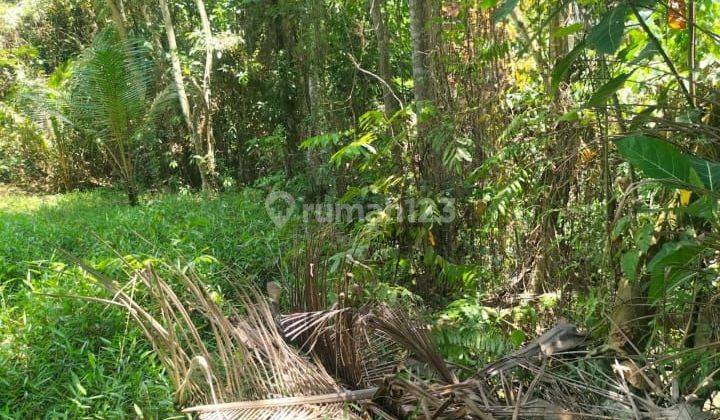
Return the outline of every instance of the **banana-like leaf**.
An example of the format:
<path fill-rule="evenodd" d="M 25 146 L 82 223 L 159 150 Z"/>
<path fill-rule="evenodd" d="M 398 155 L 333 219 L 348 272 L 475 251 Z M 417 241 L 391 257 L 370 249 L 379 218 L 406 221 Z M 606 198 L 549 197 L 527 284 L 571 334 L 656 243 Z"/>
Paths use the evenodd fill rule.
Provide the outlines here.
<path fill-rule="evenodd" d="M 621 88 L 632 74 L 632 72 L 628 73 L 624 73 L 616 77 L 611 79 L 597 90 L 588 101 L 588 106 L 603 106 L 611 95 Z"/>
<path fill-rule="evenodd" d="M 587 38 L 588 45 L 600 53 L 609 54 L 613 54 L 618 48 L 622 41 L 625 29 L 625 19 L 628 13 L 629 8 L 627 4 L 622 3 L 605 13 L 597 25 L 592 28 Z"/>
<path fill-rule="evenodd" d="M 621 260 L 621 268 L 626 277 L 632 282 L 635 282 L 637 278 L 637 271 L 639 260 L 639 251 L 636 249 L 627 252 L 622 255 Z"/>
<path fill-rule="evenodd" d="M 691 277 L 694 273 L 691 266 L 699 255 L 703 252 L 703 247 L 695 241 L 688 240 L 678 242 L 666 243 L 647 266 L 650 276 L 650 280 L 648 294 L 648 298 L 651 304 L 655 302 L 671 289 L 675 287 L 681 282 Z"/>
<path fill-rule="evenodd" d="M 634 166 L 642 171 L 646 177 L 656 179 L 677 186 L 688 186 L 695 185 L 699 177 L 689 156 L 681 152 L 673 145 L 663 140 L 642 135 L 636 135 L 623 138 L 617 141 L 616 145 L 620 154 Z"/>
<path fill-rule="evenodd" d="M 712 162 L 694 156 L 690 156 L 690 160 L 693 167 L 699 176 L 704 186 L 711 191 L 718 191 L 720 184 L 720 163 Z"/>
<path fill-rule="evenodd" d="M 553 33 L 553 37 L 559 38 L 568 36 L 578 32 L 582 31 L 583 27 L 582 23 L 577 22 L 577 23 L 572 24 L 558 29 Z"/>
<path fill-rule="evenodd" d="M 705 194 L 709 192 L 714 193 L 720 189 L 720 164 L 681 152 L 677 147 L 666 141 L 652 137 L 639 135 L 622 138 L 616 142 L 619 152 L 634 166 L 642 171 L 646 177 L 655 179 L 676 186 L 682 186 Z"/>
<path fill-rule="evenodd" d="M 630 63 L 632 65 L 638 64 L 644 60 L 649 59 L 660 53 L 660 51 L 657 46 L 656 42 L 648 42 L 644 48 L 636 55 Z"/>
<path fill-rule="evenodd" d="M 570 71 L 570 68 L 575 60 L 579 57 L 580 53 L 584 50 L 586 46 L 585 42 L 582 42 L 577 45 L 566 55 L 557 61 L 553 69 L 551 77 L 551 92 L 554 94 L 557 90 L 560 82 L 566 78 Z"/>

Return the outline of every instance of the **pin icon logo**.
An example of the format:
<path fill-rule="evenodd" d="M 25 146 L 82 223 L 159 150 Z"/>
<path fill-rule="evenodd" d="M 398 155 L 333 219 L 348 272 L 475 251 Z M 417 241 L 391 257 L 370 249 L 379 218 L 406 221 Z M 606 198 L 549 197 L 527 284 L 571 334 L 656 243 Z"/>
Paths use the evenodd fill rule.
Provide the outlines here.
<path fill-rule="evenodd" d="M 286 224 L 293 212 L 295 203 L 295 199 L 288 193 L 284 191 L 272 191 L 267 197 L 265 201 L 265 205 L 267 213 L 278 228 L 280 228 Z"/>

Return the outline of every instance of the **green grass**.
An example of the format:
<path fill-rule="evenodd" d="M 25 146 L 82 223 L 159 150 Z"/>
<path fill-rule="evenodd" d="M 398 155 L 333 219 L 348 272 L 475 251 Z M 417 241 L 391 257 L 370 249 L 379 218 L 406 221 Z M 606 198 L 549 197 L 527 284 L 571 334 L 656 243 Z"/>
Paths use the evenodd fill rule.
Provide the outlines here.
<path fill-rule="evenodd" d="M 222 271 L 229 267 L 257 282 L 277 276 L 277 260 L 281 243 L 288 243 L 266 215 L 261 194 L 251 191 L 224 194 L 214 198 L 169 195 L 145 198 L 145 204 L 135 208 L 127 207 L 123 194 L 110 191 L 100 191 L 41 197 L 0 191 L 0 418 L 105 418 L 134 417 L 139 413 L 148 418 L 162 418 L 178 414 L 172 404 L 172 390 L 155 355 L 140 333 L 121 310 L 106 305 L 73 298 L 53 298 L 42 294 L 107 296 L 98 286 L 64 258 L 61 249 L 125 281 L 121 260 L 114 251 L 140 259 L 158 258 L 168 262 L 191 263 L 212 284 L 223 290 Z"/>

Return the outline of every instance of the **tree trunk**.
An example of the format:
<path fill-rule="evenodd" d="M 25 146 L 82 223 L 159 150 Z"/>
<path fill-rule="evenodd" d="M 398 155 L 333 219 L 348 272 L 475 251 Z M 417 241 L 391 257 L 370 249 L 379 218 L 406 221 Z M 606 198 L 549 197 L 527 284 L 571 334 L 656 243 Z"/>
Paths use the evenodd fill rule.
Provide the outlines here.
<path fill-rule="evenodd" d="M 178 54 L 177 44 L 171 14 L 166 0 L 160 0 L 160 5 L 163 16 L 169 51 L 172 67 L 172 71 L 184 120 L 197 157 L 197 162 L 200 174 L 203 192 L 211 190 L 211 175 L 207 164 L 206 153 L 203 146 L 203 141 L 197 134 L 193 121 L 189 102 L 184 83 L 181 66 Z"/>
<path fill-rule="evenodd" d="M 412 70 L 415 101 L 419 103 L 426 101 L 431 100 L 430 91 L 430 87 L 427 74 L 428 66 L 427 64 L 429 51 L 428 45 L 429 41 L 427 12 L 433 1 L 419 0 L 409 0 L 410 28 L 412 51 Z"/>
<path fill-rule="evenodd" d="M 418 113 L 416 163 L 417 169 L 427 187 L 425 197 L 437 199 L 448 191 L 453 190 L 453 182 L 447 167 L 443 163 L 441 146 L 442 141 L 434 143 L 431 128 L 439 124 L 441 110 L 429 111 L 436 106 L 437 96 L 432 74 L 440 74 L 440 63 L 436 57 L 439 52 L 439 25 L 434 24 L 434 20 L 439 16 L 440 4 L 437 0 L 410 0 L 410 29 L 412 49 L 412 69 L 415 101 Z M 447 259 L 453 259 L 457 245 L 457 237 L 455 233 L 458 221 L 436 223 L 432 230 L 435 241 L 434 252 Z"/>
<path fill-rule="evenodd" d="M 128 183 L 126 186 L 126 190 L 130 206 L 138 206 L 139 204 L 139 200 L 137 191 L 136 187 L 134 183 Z"/>
<path fill-rule="evenodd" d="M 325 13 L 325 7 L 324 0 L 311 0 L 309 4 L 308 17 L 308 27 L 309 31 L 304 34 L 310 59 L 306 61 L 307 65 L 304 69 L 308 75 L 307 79 L 306 94 L 307 110 L 310 117 L 305 119 L 304 136 L 317 136 L 329 130 L 326 114 L 326 87 L 322 76 L 324 68 L 326 52 L 323 36 L 323 17 Z M 309 182 L 308 198 L 321 199 L 327 192 L 327 185 L 331 182 L 323 176 L 322 163 L 330 158 L 320 151 L 307 148 L 305 155 L 306 174 Z"/>
<path fill-rule="evenodd" d="M 533 261 L 532 292 L 540 294 L 548 289 L 555 290 L 562 286 L 562 282 L 557 280 L 567 277 L 562 271 L 565 267 L 566 245 L 559 239 L 558 228 L 560 212 L 567 207 L 570 199 L 571 186 L 575 184 L 574 174 L 577 152 L 580 142 L 582 128 L 573 122 L 562 122 L 557 124 L 545 151 L 545 157 L 550 164 L 542 174 L 541 183 L 546 189 L 545 194 L 540 200 L 536 218 L 540 228 L 532 242 L 537 246 Z M 549 63 L 554 63 L 556 59 L 565 56 L 569 50 L 568 40 L 562 36 L 549 39 L 548 50 L 548 66 L 544 69 L 546 88 L 550 91 L 552 67 Z M 563 89 L 558 89 L 550 106 L 556 116 L 563 115 L 573 98 Z M 550 23 L 549 32 L 553 33 L 556 29 L 563 27 L 568 12 L 566 8 L 561 8 L 554 16 Z"/>
<path fill-rule="evenodd" d="M 197 128 L 197 135 L 200 139 L 204 139 L 206 149 L 205 160 L 208 180 L 211 188 L 215 189 L 217 175 L 216 171 L 215 150 L 215 146 L 212 123 L 211 79 L 211 75 L 213 64 L 213 40 L 210 22 L 207 15 L 205 5 L 203 0 L 196 0 L 196 4 L 198 9 L 202 24 L 206 55 L 202 87 L 203 101 L 203 114 Z"/>
<path fill-rule="evenodd" d="M 280 82 L 279 87 L 280 105 L 284 120 L 284 127 L 286 131 L 285 152 L 285 159 L 284 166 L 286 178 L 291 179 L 298 170 L 298 165 L 301 161 L 299 157 L 300 127 L 299 118 L 297 114 L 298 104 L 298 93 L 292 86 L 302 86 L 304 83 L 298 83 L 297 76 L 297 69 L 295 53 L 295 30 L 294 26 L 287 17 L 284 10 L 276 15 L 274 23 L 277 65 L 280 70 Z M 273 0 L 273 5 L 277 8 L 278 2 Z"/>
<path fill-rule="evenodd" d="M 63 192 L 69 192 L 72 188 L 72 176 L 70 168 L 71 164 L 71 160 L 67 154 L 67 153 L 61 131 L 56 117 L 49 117 L 49 121 L 55 142 L 55 147 L 57 151 L 57 161 L 60 172 L 60 183 L 62 184 Z"/>
<path fill-rule="evenodd" d="M 383 98 L 386 116 L 390 118 L 397 112 L 399 105 L 390 88 L 393 76 L 390 64 L 389 42 L 386 22 L 383 9 L 386 7 L 387 0 L 370 0 L 370 14 L 374 30 L 376 35 L 378 54 L 378 71 L 379 75 L 387 84 L 382 84 Z"/>
<path fill-rule="evenodd" d="M 126 20 L 119 7 L 115 2 L 115 0 L 106 0 L 106 4 L 110 7 L 112 19 L 117 29 L 119 35 L 122 41 L 126 41 L 127 39 Z"/>
<path fill-rule="evenodd" d="M 150 15 L 147 9 L 147 5 L 143 4 L 140 9 L 146 28 L 151 34 L 153 41 L 155 52 L 155 54 L 162 54 L 163 50 L 162 43 L 158 31 L 154 30 L 152 20 Z"/>

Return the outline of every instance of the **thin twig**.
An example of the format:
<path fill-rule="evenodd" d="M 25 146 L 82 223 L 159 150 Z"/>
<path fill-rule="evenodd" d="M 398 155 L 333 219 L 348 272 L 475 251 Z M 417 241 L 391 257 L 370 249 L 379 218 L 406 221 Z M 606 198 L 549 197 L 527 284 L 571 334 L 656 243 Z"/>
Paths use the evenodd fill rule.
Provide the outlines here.
<path fill-rule="evenodd" d="M 362 68 L 356 59 L 352 54 L 348 53 L 348 56 L 357 70 L 376 79 L 386 87 L 392 95 L 395 100 L 397 101 L 401 108 L 404 108 L 404 104 L 401 100 L 396 94 L 388 82 L 378 75 L 367 70 Z"/>

